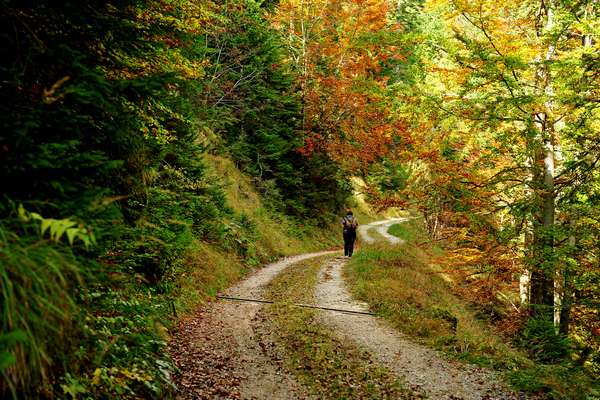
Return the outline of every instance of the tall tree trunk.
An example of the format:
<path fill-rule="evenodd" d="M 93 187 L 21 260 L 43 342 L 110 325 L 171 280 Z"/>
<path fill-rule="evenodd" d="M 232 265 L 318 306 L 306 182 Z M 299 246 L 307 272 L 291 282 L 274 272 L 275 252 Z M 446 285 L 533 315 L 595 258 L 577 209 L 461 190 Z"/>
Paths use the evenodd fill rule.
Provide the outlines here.
<path fill-rule="evenodd" d="M 538 311 L 552 318 L 554 306 L 554 278 L 555 270 L 553 265 L 554 259 L 553 249 L 554 243 L 552 230 L 555 222 L 555 190 L 554 186 L 555 166 L 554 146 L 555 140 L 555 128 L 552 114 L 553 106 L 552 98 L 553 94 L 551 70 L 547 61 L 554 60 L 556 51 L 554 44 L 550 43 L 546 48 L 546 54 L 541 56 L 535 71 L 536 94 L 545 100 L 540 105 L 543 109 L 535 115 L 535 122 L 538 129 L 541 146 L 536 155 L 536 159 L 543 160 L 542 175 L 537 178 L 541 180 L 538 186 L 543 188 L 542 195 L 541 214 L 537 220 L 541 219 L 541 228 L 535 229 L 534 246 L 534 257 L 535 263 L 531 272 L 531 303 L 537 306 Z M 543 41 L 544 31 L 552 27 L 554 23 L 553 8 L 553 2 L 542 1 L 538 15 L 537 34 Z"/>
<path fill-rule="evenodd" d="M 531 302 L 530 290 L 531 272 L 530 268 L 526 268 L 521 274 L 520 279 L 520 298 L 522 304 L 526 304 Z M 525 257 L 530 260 L 532 256 L 533 244 L 533 239 L 534 235 L 530 220 L 525 227 L 524 241 L 524 245 Z"/>
<path fill-rule="evenodd" d="M 572 302 L 572 286 L 571 282 L 574 274 L 573 273 L 572 266 L 567 264 L 563 272 L 562 292 L 563 292 L 560 305 L 559 330 L 560 333 L 566 336 L 569 332 L 570 314 Z M 576 238 L 575 232 L 577 223 L 577 217 L 574 211 L 572 209 L 569 224 L 569 239 L 568 243 L 570 248 L 575 252 Z"/>
<path fill-rule="evenodd" d="M 543 203 L 539 205 L 540 213 L 535 219 L 541 220 L 541 225 L 534 230 L 533 246 L 532 253 L 534 263 L 531 270 L 530 279 L 530 302 L 536 306 L 536 312 L 542 313 L 551 316 L 553 312 L 554 304 L 554 297 L 553 293 L 554 285 L 553 250 L 553 235 L 551 231 L 554 225 L 554 156 L 553 147 L 550 140 L 545 140 L 545 145 L 539 156 L 543 157 L 543 175 L 538 177 L 539 185 L 544 188 L 542 197 Z M 542 134 L 549 134 L 548 130 L 542 129 Z"/>

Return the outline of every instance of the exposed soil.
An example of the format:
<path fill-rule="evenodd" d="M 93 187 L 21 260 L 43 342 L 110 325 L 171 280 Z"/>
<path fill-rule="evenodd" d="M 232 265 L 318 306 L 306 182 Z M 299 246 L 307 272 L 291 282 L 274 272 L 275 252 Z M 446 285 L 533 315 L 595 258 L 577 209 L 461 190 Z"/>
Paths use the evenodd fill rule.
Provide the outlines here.
<path fill-rule="evenodd" d="M 182 320 L 179 332 L 172 340 L 171 353 L 182 373 L 175 378 L 181 399 L 305 399 L 321 398 L 312 394 L 287 370 L 280 347 L 273 341 L 264 303 L 230 300 L 210 303 L 195 315 Z M 414 390 L 431 399 L 534 399 L 508 391 L 494 373 L 480 367 L 450 362 L 436 351 L 411 343 L 378 317 L 325 311 L 321 314 L 322 322 L 368 351 L 383 365 L 403 379 Z M 315 290 L 316 306 L 353 311 L 368 311 L 367 306 L 353 300 L 342 279 L 341 272 L 345 259 L 340 256 L 324 264 Z M 260 269 L 243 281 L 225 291 L 221 296 L 264 301 L 263 288 L 287 266 L 304 259 L 334 252 L 322 252 L 287 258 Z M 399 220 L 390 220 L 359 227 L 362 240 L 368 242 L 373 241 L 367 230 L 376 226 L 381 236 L 388 237 L 387 227 Z"/>

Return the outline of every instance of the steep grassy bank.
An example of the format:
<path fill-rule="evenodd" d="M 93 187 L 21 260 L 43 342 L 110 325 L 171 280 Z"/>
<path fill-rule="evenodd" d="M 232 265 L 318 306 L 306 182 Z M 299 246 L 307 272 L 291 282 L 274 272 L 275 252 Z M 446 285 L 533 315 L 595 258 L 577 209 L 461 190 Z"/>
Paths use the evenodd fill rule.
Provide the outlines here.
<path fill-rule="evenodd" d="M 330 225 L 318 226 L 316 222 L 308 219 L 296 218 L 270 211 L 264 206 L 262 198 L 255 188 L 252 178 L 240 172 L 230 160 L 221 156 L 205 155 L 205 161 L 210 167 L 213 174 L 224 178 L 224 185 L 223 189 L 227 199 L 227 205 L 233 210 L 232 217 L 224 221 L 232 235 L 236 235 L 234 242 L 237 250 L 225 251 L 217 246 L 198 240 L 186 255 L 185 264 L 189 271 L 181 280 L 182 287 L 195 295 L 195 301 L 187 302 L 181 298 L 181 303 L 186 305 L 180 312 L 187 310 L 205 300 L 211 299 L 221 290 L 238 281 L 255 266 L 274 261 L 281 257 L 321 250 L 338 246 L 342 243 L 338 234 L 335 216 L 330 216 Z"/>

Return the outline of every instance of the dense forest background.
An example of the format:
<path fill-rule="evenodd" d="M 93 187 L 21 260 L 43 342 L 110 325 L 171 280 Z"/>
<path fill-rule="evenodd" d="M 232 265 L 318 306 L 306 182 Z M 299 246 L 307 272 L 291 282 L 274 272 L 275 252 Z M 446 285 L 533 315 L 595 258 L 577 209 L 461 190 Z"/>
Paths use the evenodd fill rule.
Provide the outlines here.
<path fill-rule="evenodd" d="M 174 371 L 165 347 L 172 320 L 242 276 L 251 267 L 289 254 L 336 245 L 333 226 L 357 190 L 377 209 L 398 208 L 422 214 L 428 242 L 442 243 L 446 254 L 440 261 L 456 280 L 456 292 L 477 306 L 515 343 L 525 343 L 535 361 L 587 374 L 598 374 L 600 341 L 598 244 L 600 240 L 598 107 L 599 103 L 598 4 L 594 1 L 467 1 L 293 0 L 271 1 L 133 0 L 99 1 L 1 0 L 0 125 L 0 290 L 2 301 L 0 340 L 0 394 L 13 397 L 164 398 L 174 391 L 169 380 Z M 232 206 L 242 198 L 247 207 Z"/>

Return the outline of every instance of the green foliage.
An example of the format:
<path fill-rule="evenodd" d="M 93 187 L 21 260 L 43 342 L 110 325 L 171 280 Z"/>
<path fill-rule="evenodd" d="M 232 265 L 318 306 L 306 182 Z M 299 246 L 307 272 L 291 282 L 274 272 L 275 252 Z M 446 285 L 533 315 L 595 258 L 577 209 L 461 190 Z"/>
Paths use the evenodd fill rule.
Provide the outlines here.
<path fill-rule="evenodd" d="M 545 315 L 538 315 L 530 318 L 526 321 L 524 329 L 516 341 L 519 346 L 524 350 L 533 358 L 544 363 L 549 363 L 558 362 L 564 359 L 567 353 L 569 342 L 568 338 L 561 334 L 556 332 L 554 321 Z"/>
<path fill-rule="evenodd" d="M 95 236 L 91 229 L 87 228 L 80 223 L 78 223 L 69 219 L 58 220 L 50 218 L 46 219 L 36 213 L 30 213 L 33 219 L 41 221 L 41 235 L 43 236 L 48 229 L 49 231 L 50 238 L 57 243 L 66 234 L 69 244 L 72 246 L 77 238 L 82 241 L 87 249 L 93 244 L 97 244 L 96 241 Z M 21 219 L 25 217 L 24 210 L 21 205 L 19 212 Z"/>
<path fill-rule="evenodd" d="M 144 294 L 145 289 L 132 281 L 127 286 L 127 291 L 120 290 L 116 291 L 110 286 L 98 285 L 90 291 L 91 304 L 87 306 L 88 312 L 85 318 L 85 327 L 84 334 L 87 340 L 81 341 L 73 355 L 73 359 L 80 367 L 72 377 L 65 375 L 62 386 L 76 380 L 86 393 L 95 398 L 115 398 L 125 396 L 139 396 L 143 395 L 153 398 L 161 398 L 170 391 L 170 376 L 175 369 L 165 350 L 166 341 L 164 324 L 169 325 L 173 308 L 172 301 L 148 291 Z M 114 288 L 120 287 L 124 282 L 119 282 Z"/>
<path fill-rule="evenodd" d="M 107 155 L 106 146 L 112 136 L 124 126 L 135 126 L 135 115 L 126 108 L 124 100 L 147 94 L 150 89 L 169 81 L 159 77 L 153 81 L 123 83 L 106 79 L 100 67 L 111 63 L 96 52 L 89 51 L 90 44 L 107 39 L 106 34 L 112 32 L 121 39 L 111 45 L 126 47 L 135 52 L 132 42 L 141 38 L 141 34 L 127 23 L 112 16 L 101 2 L 88 1 L 89 7 L 69 3 L 13 1 L 3 7 L 3 27 L 14 27 L 3 33 L 2 49 L 6 62 L 2 68 L 3 82 L 0 100 L 5 107 L 0 119 L 3 150 L 0 154 L 3 181 L 2 194 L 16 201 L 38 201 L 42 216 L 63 218 L 79 214 L 106 192 L 103 186 L 106 176 L 121 163 Z M 69 21 L 60 29 L 61 21 Z M 116 118 L 120 124 L 112 123 Z"/>
<path fill-rule="evenodd" d="M 4 220 L 0 226 L 0 293 L 3 299 L 0 336 L 0 370 L 2 374 L 2 393 L 8 391 L 30 398 L 66 394 L 86 394 L 96 398 L 113 398 L 127 393 L 136 394 L 147 393 L 160 398 L 168 387 L 168 378 L 172 367 L 164 351 L 165 342 L 161 332 L 161 324 L 167 324 L 173 309 L 172 300 L 153 300 L 142 283 L 123 274 L 114 264 L 100 258 L 95 261 L 78 256 L 77 240 L 73 249 L 63 246 L 66 241 L 46 240 L 42 238 L 42 226 L 46 220 L 39 221 L 21 209 L 14 212 L 14 220 Z M 91 375 L 98 370 L 107 371 L 104 375 Z M 33 387 L 29 382 L 37 382 Z"/>
<path fill-rule="evenodd" d="M 36 235 L 26 236 L 27 230 L 35 230 L 29 224 L 24 225 L 17 220 L 11 224 L 6 221 L 0 222 L 0 287 L 2 300 L 0 336 L 2 340 L 1 352 L 6 359 L 1 371 L 7 385 L 15 390 L 25 390 L 25 382 L 47 382 L 69 364 L 62 365 L 60 361 L 76 343 L 77 321 L 83 320 L 77 305 L 76 297 L 85 278 L 90 279 L 91 270 L 82 270 L 71 250 L 65 248 L 57 249 L 51 243 L 36 240 Z M 15 232 L 15 228 L 21 231 L 19 236 Z M 7 388 L 2 385 L 3 392 Z"/>
<path fill-rule="evenodd" d="M 0 67 L 0 233 L 0 288 L 2 324 L 0 328 L 0 395 L 21 398 L 169 398 L 173 368 L 165 349 L 166 331 L 181 304 L 194 304 L 193 285 L 201 287 L 203 299 L 235 279 L 247 265 L 259 264 L 280 255 L 281 248 L 260 249 L 257 222 L 250 213 L 234 213 L 227 203 L 224 180 L 207 169 L 203 159 L 203 134 L 212 128 L 221 134 L 219 151 L 225 152 L 256 179 L 256 185 L 275 215 L 286 221 L 284 214 L 311 216 L 286 227 L 292 235 L 318 240 L 313 225 L 325 223 L 351 191 L 336 180 L 338 166 L 319 158 L 308 160 L 295 151 L 300 137 L 297 131 L 298 99 L 290 90 L 295 74 L 283 62 L 278 38 L 258 5 L 248 0 L 215 6 L 212 25 L 207 24 L 210 12 L 194 1 L 195 21 L 190 23 L 182 2 L 133 0 L 69 2 L 14 0 L 0 3 L 0 47 L 3 57 Z M 215 269 L 227 261 L 235 264 L 228 271 L 210 270 L 196 258 L 204 256 L 203 245 L 215 248 L 213 257 L 222 257 Z M 210 76 L 203 80 L 207 56 L 214 61 Z"/>
<path fill-rule="evenodd" d="M 229 155 L 240 168 L 256 178 L 256 186 L 263 196 L 265 202 L 271 209 L 291 215 L 303 215 L 318 219 L 325 212 L 335 211 L 352 192 L 340 188 L 339 175 L 340 167 L 326 157 L 316 156 L 312 159 L 305 158 L 297 150 L 302 144 L 302 135 L 299 131 L 301 116 L 301 98 L 293 90 L 296 72 L 286 62 L 281 38 L 263 15 L 264 11 L 253 1 L 240 0 L 236 2 L 223 4 L 221 10 L 226 19 L 223 26 L 207 35 L 207 46 L 206 53 L 213 63 L 209 72 L 214 78 L 201 85 L 205 108 L 203 114 L 219 123 L 219 127 L 223 130 L 222 143 L 214 150 Z"/>
<path fill-rule="evenodd" d="M 162 158 L 162 162 L 145 174 L 148 188 L 144 187 L 139 188 L 136 193 L 122 202 L 122 208 L 128 223 L 120 229 L 119 235 L 114 240 L 108 251 L 121 254 L 118 263 L 128 269 L 142 275 L 154 285 L 162 281 L 173 282 L 181 272 L 180 259 L 198 238 L 208 242 L 219 243 L 227 236 L 227 227 L 214 221 L 232 213 L 226 205 L 222 187 L 218 179 L 209 176 L 202 162 L 199 150 L 195 149 L 191 141 L 183 139 L 161 147 L 162 153 L 154 156 Z"/>
<path fill-rule="evenodd" d="M 408 180 L 413 172 L 406 168 L 400 163 L 385 159 L 379 164 L 371 166 L 371 170 L 367 179 L 367 182 L 375 185 L 384 196 L 393 196 L 407 189 Z"/>
<path fill-rule="evenodd" d="M 182 81 L 174 76 L 149 69 L 142 75 L 132 71 L 164 45 L 146 36 L 152 28 L 139 29 L 132 21 L 131 6 L 150 5 L 142 1 L 68 3 L 15 1 L 2 5 L 2 77 L 0 125 L 1 196 L 10 206 L 0 208 L 2 279 L 2 336 L 0 393 L 29 398 L 55 396 L 114 398 L 133 395 L 162 398 L 169 389 L 169 366 L 162 329 L 174 312 L 175 279 L 181 271 L 182 259 L 199 234 L 218 240 L 224 230 L 212 222 L 227 208 L 218 183 L 204 177 L 204 170 L 190 135 L 194 126 L 172 110 L 182 105 L 168 86 Z M 169 144 L 165 137 L 151 132 L 167 132 L 178 139 Z M 164 292 L 160 299 L 148 296 Z M 23 204 L 17 211 L 12 202 Z M 147 206 L 156 208 L 146 214 Z"/>
<path fill-rule="evenodd" d="M 510 383 L 517 389 L 528 391 L 533 393 L 537 393 L 548 398 L 559 400 L 594 400 L 600 398 L 600 386 L 597 380 L 583 369 L 561 364 L 554 365 L 535 365 L 522 369 L 517 368 L 507 371 L 505 375 Z"/>

